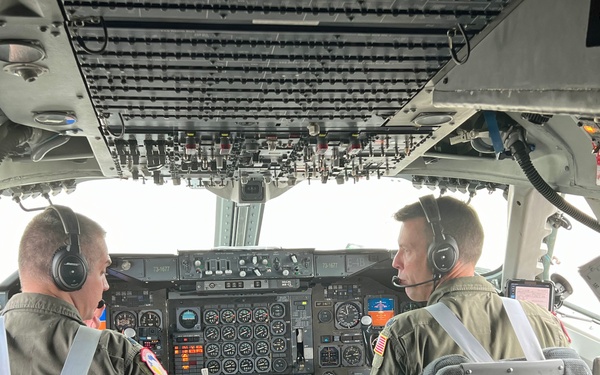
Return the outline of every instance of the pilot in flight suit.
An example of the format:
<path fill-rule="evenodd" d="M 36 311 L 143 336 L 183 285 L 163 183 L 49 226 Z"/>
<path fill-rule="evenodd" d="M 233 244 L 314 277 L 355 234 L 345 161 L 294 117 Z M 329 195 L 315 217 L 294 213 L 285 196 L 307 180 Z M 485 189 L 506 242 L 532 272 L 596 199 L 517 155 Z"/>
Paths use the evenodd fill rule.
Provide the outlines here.
<path fill-rule="evenodd" d="M 61 373 L 78 331 L 82 328 L 83 336 L 92 329 L 85 327 L 85 320 L 93 320 L 103 293 L 109 289 L 106 273 L 111 261 L 105 240 L 105 231 L 94 221 L 63 206 L 51 206 L 33 218 L 23 233 L 19 249 L 19 274 L 22 292 L 12 296 L 2 312 L 6 333 L 11 375 L 53 375 Z M 167 375 L 151 349 L 142 346 L 118 332 L 110 330 L 100 331 L 98 344 L 94 347 L 90 344 L 90 363 L 88 374 Z M 74 372 L 85 371 L 84 354 L 78 352 L 79 360 L 74 367 L 70 361 L 68 367 Z M 85 344 L 78 344 L 77 348 L 85 348 Z M 90 338 L 83 341 L 91 343 Z M 92 335 L 99 333 L 93 330 Z"/>
<path fill-rule="evenodd" d="M 494 360 L 523 357 L 523 353 L 495 288 L 482 277 L 475 275 L 475 266 L 482 252 L 484 233 L 477 214 L 471 207 L 459 200 L 449 197 L 435 198 L 431 195 L 419 198 L 418 202 L 406 206 L 398 211 L 393 217 L 402 224 L 398 239 L 398 251 L 391 265 L 399 271 L 392 282 L 403 289 L 412 301 L 427 301 L 428 306 L 442 301 L 458 318 L 488 352 Z M 407 375 L 420 374 L 426 365 L 444 355 L 464 353 L 427 310 L 419 309 L 400 314 L 391 319 L 380 334 L 375 346 L 371 375 Z M 542 347 L 568 346 L 568 340 L 558 319 L 542 307 L 528 302 L 521 303 Z"/>
<path fill-rule="evenodd" d="M 5 317 L 12 374 L 26 375 L 59 374 L 62 368 L 78 328 L 85 324 L 74 306 L 64 301 L 47 295 L 31 293 L 21 293 L 12 297 L 3 311 Z M 132 374 L 149 375 L 153 374 L 145 362 L 142 362 L 140 354 L 141 345 L 130 340 L 120 333 L 110 330 L 104 330 L 101 336 L 88 374 Z"/>
<path fill-rule="evenodd" d="M 503 311 L 503 304 L 494 287 L 481 276 L 455 278 L 442 284 L 431 294 L 427 304 L 431 305 L 441 301 L 453 311 L 467 328 L 489 353 L 494 360 L 523 357 L 523 353 L 508 317 Z M 454 341 L 425 309 L 418 309 L 398 315 L 390 320 L 380 335 L 374 357 L 371 374 L 420 374 L 425 366 L 437 358 L 449 354 L 464 354 Z M 568 347 L 568 339 L 564 333 L 557 318 L 548 311 L 539 306 L 527 301 L 521 301 L 522 306 L 542 347 Z"/>

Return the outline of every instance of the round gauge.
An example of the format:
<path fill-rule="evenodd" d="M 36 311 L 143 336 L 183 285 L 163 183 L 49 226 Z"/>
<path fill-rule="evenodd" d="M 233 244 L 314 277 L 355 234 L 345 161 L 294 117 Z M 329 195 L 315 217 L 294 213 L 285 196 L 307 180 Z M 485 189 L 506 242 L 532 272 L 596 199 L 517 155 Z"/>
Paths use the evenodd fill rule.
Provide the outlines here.
<path fill-rule="evenodd" d="M 332 367 L 339 366 L 340 362 L 339 353 L 339 348 L 330 346 L 328 347 L 324 347 L 320 350 L 319 357 L 319 362 L 321 366 Z"/>
<path fill-rule="evenodd" d="M 287 368 L 288 365 L 286 360 L 283 358 L 275 358 L 272 365 L 274 371 L 277 372 L 284 372 Z"/>
<path fill-rule="evenodd" d="M 207 327 L 205 330 L 204 335 L 206 339 L 210 341 L 214 341 L 218 340 L 220 336 L 219 329 L 215 327 Z"/>
<path fill-rule="evenodd" d="M 223 361 L 222 365 L 222 369 L 223 373 L 230 374 L 237 372 L 237 363 L 235 360 L 231 359 L 227 359 Z"/>
<path fill-rule="evenodd" d="M 254 364 L 252 360 L 253 359 L 247 358 L 243 358 L 245 359 L 241 359 L 239 363 L 240 372 L 245 373 L 252 373 L 254 369 Z"/>
<path fill-rule="evenodd" d="M 270 311 L 273 318 L 280 318 L 284 317 L 285 313 L 285 307 L 284 305 L 280 303 L 276 303 L 276 304 L 271 305 Z"/>
<path fill-rule="evenodd" d="M 362 353 L 359 347 L 357 346 L 349 346 L 343 349 L 342 356 L 343 360 L 350 366 L 354 366 L 358 365 L 361 361 L 362 357 Z"/>
<path fill-rule="evenodd" d="M 269 318 L 269 314 L 266 308 L 261 307 L 254 309 L 253 315 L 254 321 L 262 323 L 267 322 Z"/>
<path fill-rule="evenodd" d="M 236 319 L 236 314 L 234 310 L 230 309 L 226 309 L 222 311 L 221 312 L 221 319 L 223 322 L 224 323 L 228 324 L 235 323 Z"/>
<path fill-rule="evenodd" d="M 207 361 L 206 364 L 206 368 L 207 368 L 209 373 L 211 374 L 215 374 L 220 372 L 221 368 L 220 362 L 217 360 L 213 360 L 215 359 Z"/>
<path fill-rule="evenodd" d="M 160 327 L 161 323 L 161 319 L 157 312 L 150 311 L 146 311 L 141 315 L 140 320 L 140 325 L 146 327 Z"/>
<path fill-rule="evenodd" d="M 237 319 L 239 322 L 244 323 L 250 323 L 252 320 L 252 312 L 250 309 L 246 308 L 242 308 L 238 310 Z"/>
<path fill-rule="evenodd" d="M 342 328 L 353 328 L 357 326 L 360 322 L 361 316 L 360 309 L 356 303 L 350 302 L 344 302 L 339 305 L 336 310 L 335 316 L 337 324 Z"/>
<path fill-rule="evenodd" d="M 211 309 L 204 312 L 204 322 L 207 324 L 218 324 L 219 320 L 219 315 L 217 311 L 213 309 Z"/>
<path fill-rule="evenodd" d="M 264 357 L 260 357 L 256 359 L 256 369 L 261 372 L 265 372 L 269 370 L 270 366 L 270 362 L 268 358 Z"/>
<path fill-rule="evenodd" d="M 135 314 L 130 311 L 121 311 L 114 316 L 114 324 L 117 331 L 122 332 L 127 328 L 135 328 L 137 319 Z"/>
<path fill-rule="evenodd" d="M 282 335 L 285 333 L 286 329 L 286 325 L 284 321 L 282 320 L 274 320 L 271 324 L 271 330 L 274 336 L 275 335 Z"/>
<path fill-rule="evenodd" d="M 252 338 L 253 332 L 252 327 L 248 325 L 243 325 L 238 327 L 238 335 L 240 339 L 247 340 Z"/>
<path fill-rule="evenodd" d="M 235 356 L 237 349 L 236 344 L 232 342 L 228 342 L 224 344 L 223 343 L 222 351 L 224 356 L 231 357 Z"/>
<path fill-rule="evenodd" d="M 268 337 L 269 330 L 267 325 L 263 324 L 259 324 L 254 327 L 254 333 L 255 337 L 259 339 L 263 339 Z"/>
<path fill-rule="evenodd" d="M 235 339 L 236 335 L 236 331 L 234 326 L 230 325 L 226 326 L 224 326 L 221 331 L 221 336 L 223 339 L 224 340 L 231 340 Z"/>
<path fill-rule="evenodd" d="M 255 345 L 255 350 L 256 354 L 261 355 L 265 355 L 269 353 L 269 344 L 267 341 L 261 340 L 262 341 L 257 341 Z"/>
<path fill-rule="evenodd" d="M 272 340 L 272 348 L 274 352 L 284 352 L 286 348 L 286 342 L 284 338 L 278 337 Z"/>
<path fill-rule="evenodd" d="M 209 357 L 214 358 L 219 356 L 220 352 L 219 345 L 214 343 L 210 343 L 205 346 L 205 353 L 207 357 Z"/>
<path fill-rule="evenodd" d="M 318 314 L 318 318 L 319 322 L 324 323 L 330 322 L 332 319 L 333 315 L 331 311 L 329 310 L 320 310 Z"/>
<path fill-rule="evenodd" d="M 243 341 L 241 342 L 240 342 L 238 347 L 238 351 L 241 356 L 250 356 L 252 353 L 252 343 L 248 341 Z"/>
<path fill-rule="evenodd" d="M 195 327 L 199 320 L 198 314 L 193 310 L 189 309 L 187 309 L 180 313 L 178 319 L 181 326 L 187 329 L 191 329 Z"/>

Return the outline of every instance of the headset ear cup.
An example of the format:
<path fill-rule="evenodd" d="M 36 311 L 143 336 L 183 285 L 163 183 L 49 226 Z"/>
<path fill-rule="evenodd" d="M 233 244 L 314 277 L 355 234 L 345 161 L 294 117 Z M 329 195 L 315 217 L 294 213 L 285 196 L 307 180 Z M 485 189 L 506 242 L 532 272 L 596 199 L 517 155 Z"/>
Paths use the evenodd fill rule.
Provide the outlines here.
<path fill-rule="evenodd" d="M 459 256 L 458 246 L 455 240 L 452 236 L 446 235 L 444 240 L 440 242 L 433 242 L 428 249 L 428 260 L 430 267 L 435 274 L 443 275 L 449 272 L 455 265 Z"/>
<path fill-rule="evenodd" d="M 52 260 L 52 276 L 55 283 L 58 288 L 64 291 L 71 292 L 81 289 L 86 280 L 88 268 L 85 259 L 78 253 L 69 250 L 69 246 L 63 246 L 56 251 Z"/>

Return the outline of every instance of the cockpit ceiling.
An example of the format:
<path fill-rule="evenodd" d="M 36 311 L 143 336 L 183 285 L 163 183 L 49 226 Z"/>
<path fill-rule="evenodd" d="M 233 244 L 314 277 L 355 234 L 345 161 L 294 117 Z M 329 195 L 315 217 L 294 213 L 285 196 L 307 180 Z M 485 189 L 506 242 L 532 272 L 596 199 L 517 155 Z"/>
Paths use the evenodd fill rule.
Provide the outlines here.
<path fill-rule="evenodd" d="M 471 1 L 467 2 L 425 1 L 250 1 L 172 2 L 158 1 L 133 2 L 113 1 L 63 1 L 64 10 L 68 17 L 72 43 L 95 107 L 112 133 L 119 134 L 124 126 L 127 135 L 148 134 L 173 134 L 179 131 L 268 131 L 277 133 L 304 130 L 310 122 L 327 131 L 350 132 L 382 126 L 408 102 L 450 59 L 448 32 L 463 24 L 469 39 L 480 32 L 504 9 L 508 1 Z M 452 40 L 456 51 L 464 45 L 465 39 L 459 33 Z"/>

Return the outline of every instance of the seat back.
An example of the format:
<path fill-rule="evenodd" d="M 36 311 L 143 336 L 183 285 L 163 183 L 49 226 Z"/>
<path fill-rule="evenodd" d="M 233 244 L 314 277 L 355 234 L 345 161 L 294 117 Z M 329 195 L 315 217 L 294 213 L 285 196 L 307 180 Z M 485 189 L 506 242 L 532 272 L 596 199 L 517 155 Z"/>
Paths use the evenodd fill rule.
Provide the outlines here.
<path fill-rule="evenodd" d="M 522 358 L 497 362 L 472 362 L 467 358 L 461 355 L 449 355 L 441 357 L 432 362 L 426 366 L 422 374 L 427 375 L 504 375 L 508 374 L 515 375 L 528 375 L 532 374 L 547 375 L 593 375 L 590 369 L 587 365 L 572 348 L 547 348 L 542 351 L 546 360 L 540 361 L 526 361 Z"/>

